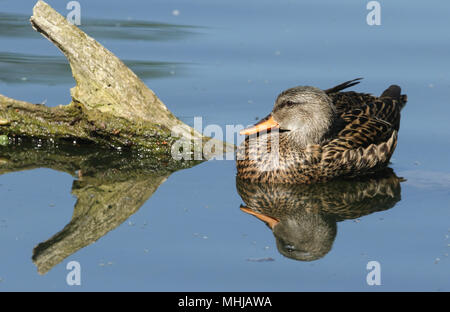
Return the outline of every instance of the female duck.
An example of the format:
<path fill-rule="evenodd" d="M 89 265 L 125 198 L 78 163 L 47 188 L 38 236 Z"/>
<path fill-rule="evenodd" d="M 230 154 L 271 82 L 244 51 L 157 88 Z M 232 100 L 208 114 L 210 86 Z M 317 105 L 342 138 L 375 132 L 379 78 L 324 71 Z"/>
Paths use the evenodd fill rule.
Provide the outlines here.
<path fill-rule="evenodd" d="M 393 84 L 378 97 L 363 93 L 339 91 L 359 83 L 360 77 L 324 91 L 314 87 L 302 86 L 286 90 L 279 95 L 272 111 L 267 117 L 252 127 L 240 132 L 248 136 L 237 151 L 237 174 L 239 178 L 262 183 L 306 183 L 323 182 L 338 177 L 353 177 L 369 174 L 386 167 L 395 149 L 400 121 L 400 112 L 406 102 L 406 95 L 401 95 L 401 88 Z"/>

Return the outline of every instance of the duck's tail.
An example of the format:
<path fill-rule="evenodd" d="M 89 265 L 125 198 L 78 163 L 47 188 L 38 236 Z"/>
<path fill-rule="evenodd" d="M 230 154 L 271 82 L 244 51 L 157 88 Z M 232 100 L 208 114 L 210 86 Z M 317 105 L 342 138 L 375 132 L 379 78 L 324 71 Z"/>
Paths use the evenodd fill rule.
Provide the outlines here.
<path fill-rule="evenodd" d="M 381 95 L 381 97 L 388 97 L 397 100 L 400 104 L 400 109 L 401 109 L 406 105 L 407 99 L 407 95 L 405 94 L 401 94 L 401 88 L 397 85 L 392 85 L 384 91 Z"/>

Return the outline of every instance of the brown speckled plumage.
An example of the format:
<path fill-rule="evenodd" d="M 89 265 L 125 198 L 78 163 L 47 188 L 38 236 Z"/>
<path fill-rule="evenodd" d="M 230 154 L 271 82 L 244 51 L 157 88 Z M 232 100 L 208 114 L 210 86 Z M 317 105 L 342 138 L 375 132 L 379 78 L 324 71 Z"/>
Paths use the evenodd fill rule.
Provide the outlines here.
<path fill-rule="evenodd" d="M 237 152 L 237 174 L 239 178 L 261 183 L 307 183 L 324 182 L 337 177 L 355 177 L 375 172 L 386 167 L 395 149 L 400 122 L 400 112 L 406 102 L 406 96 L 400 94 L 400 87 L 392 85 L 379 97 L 363 93 L 340 91 L 358 83 L 359 78 L 323 91 L 310 87 L 297 87 L 284 91 L 278 98 L 273 111 L 266 119 L 272 116 L 280 122 L 280 130 L 264 132 L 246 137 Z M 296 125 L 297 120 L 302 120 Z"/>

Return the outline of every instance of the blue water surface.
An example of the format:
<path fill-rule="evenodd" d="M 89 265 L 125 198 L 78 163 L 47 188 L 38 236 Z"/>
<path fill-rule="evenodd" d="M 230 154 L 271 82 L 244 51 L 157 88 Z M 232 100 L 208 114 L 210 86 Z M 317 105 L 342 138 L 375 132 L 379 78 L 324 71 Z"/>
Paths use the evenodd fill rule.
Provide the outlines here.
<path fill-rule="evenodd" d="M 403 178 L 401 199 L 394 208 L 357 219 L 339 222 L 333 248 L 324 258 L 311 262 L 295 261 L 284 257 L 277 251 L 273 234 L 261 221 L 242 212 L 239 208 L 242 202 L 235 185 L 236 170 L 234 160 L 210 161 L 172 174 L 140 209 L 121 225 L 94 243 L 73 254 L 44 275 L 39 275 L 31 257 L 33 248 L 59 231 L 70 221 L 76 199 L 70 192 L 74 178 L 67 174 L 43 168 L 0 175 L 0 291 L 93 291 L 448 291 L 450 287 L 450 161 L 450 141 L 448 117 L 450 113 L 450 37 L 449 2 L 434 0 L 425 2 L 397 1 L 381 1 L 381 26 L 369 26 L 366 22 L 366 1 L 280 1 L 258 0 L 236 1 L 178 0 L 124 1 L 81 0 L 81 28 L 130 65 L 176 116 L 192 126 L 195 115 L 202 117 L 203 125 L 248 125 L 270 113 L 275 98 L 282 90 L 298 85 L 313 85 L 324 89 L 357 77 L 365 77 L 353 90 L 378 94 L 391 84 L 398 84 L 408 96 L 408 103 L 403 111 L 399 142 L 390 167 Z M 53 106 L 70 103 L 70 88 L 75 85 L 61 52 L 31 28 L 28 21 L 35 1 L 0 0 L 0 94 L 17 99 Z M 67 286 L 67 263 L 72 260 L 80 262 L 82 270 L 82 286 Z M 381 286 L 369 286 L 366 281 L 367 263 L 373 260 L 381 264 Z M 68 13 L 65 1 L 48 0 L 49 4 L 64 15 Z"/>

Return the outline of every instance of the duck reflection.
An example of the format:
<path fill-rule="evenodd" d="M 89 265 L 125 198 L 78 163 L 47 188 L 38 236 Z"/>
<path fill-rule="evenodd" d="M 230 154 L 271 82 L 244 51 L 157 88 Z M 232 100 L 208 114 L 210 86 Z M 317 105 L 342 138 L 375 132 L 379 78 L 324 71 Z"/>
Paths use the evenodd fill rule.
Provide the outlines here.
<path fill-rule="evenodd" d="M 241 206 L 241 210 L 256 217 L 265 223 L 273 232 L 278 250 L 283 255 L 289 258 L 302 261 L 312 261 L 324 257 L 331 249 L 337 233 L 337 222 L 350 219 L 355 219 L 379 211 L 390 209 L 401 199 L 401 188 L 400 183 L 404 180 L 396 176 L 391 167 L 376 175 L 357 180 L 338 180 L 323 184 L 303 185 L 271 184 L 256 184 L 237 178 L 236 184 L 238 192 L 245 204 Z"/>

